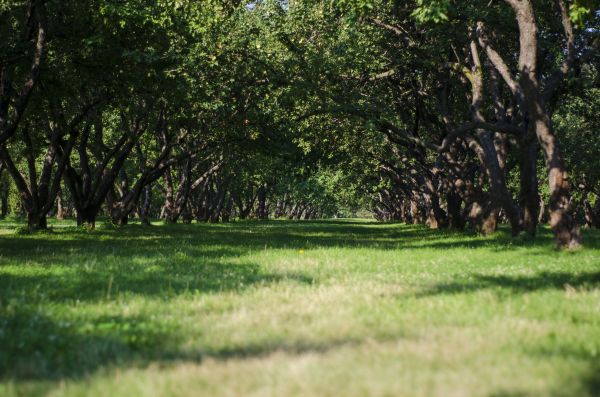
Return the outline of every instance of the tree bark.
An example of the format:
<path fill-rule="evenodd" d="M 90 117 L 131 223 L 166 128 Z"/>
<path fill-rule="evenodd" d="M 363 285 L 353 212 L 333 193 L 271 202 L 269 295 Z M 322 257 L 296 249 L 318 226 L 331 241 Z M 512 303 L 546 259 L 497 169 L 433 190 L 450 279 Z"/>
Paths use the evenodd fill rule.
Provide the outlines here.
<path fill-rule="evenodd" d="M 538 28 L 531 0 L 506 0 L 511 6 L 515 12 L 520 32 L 520 47 L 519 62 L 520 82 L 524 93 L 528 114 L 530 119 L 529 125 L 539 142 L 548 171 L 550 198 L 549 207 L 550 225 L 554 233 L 556 242 L 559 247 L 570 248 L 578 247 L 581 243 L 581 237 L 579 228 L 575 221 L 570 208 L 571 194 L 571 188 L 566 166 L 561 150 L 553 130 L 550 117 L 544 103 L 538 77 Z"/>
<path fill-rule="evenodd" d="M 523 209 L 523 227 L 525 231 L 529 236 L 534 237 L 537 231 L 537 226 L 539 218 L 539 207 L 540 199 L 538 191 L 537 164 L 537 142 L 531 142 L 524 138 L 520 143 L 519 155 L 521 204 Z"/>
<path fill-rule="evenodd" d="M 499 155 L 496 149 L 492 133 L 481 129 L 477 129 L 478 144 L 470 144 L 474 149 L 486 171 L 490 186 L 490 201 L 491 207 L 485 211 L 484 222 L 481 227 L 483 234 L 493 233 L 497 228 L 499 208 L 503 208 L 510 223 L 513 236 L 517 235 L 521 229 L 521 215 L 520 210 L 515 204 L 506 184 L 505 175 L 499 161 Z M 484 92 L 483 69 L 476 42 L 472 40 L 470 44 L 470 49 L 472 61 L 472 69 L 468 76 L 472 86 L 472 99 L 471 108 L 472 120 L 476 122 L 486 122 L 482 110 Z"/>

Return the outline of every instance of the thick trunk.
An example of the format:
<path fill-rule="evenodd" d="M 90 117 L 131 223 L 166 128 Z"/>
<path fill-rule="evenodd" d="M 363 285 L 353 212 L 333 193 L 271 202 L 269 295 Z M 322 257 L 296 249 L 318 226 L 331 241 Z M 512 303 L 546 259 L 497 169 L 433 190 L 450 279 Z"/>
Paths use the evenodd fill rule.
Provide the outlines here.
<path fill-rule="evenodd" d="M 447 217 L 443 210 L 440 208 L 439 196 L 434 186 L 433 180 L 428 175 L 425 179 L 424 187 L 427 193 L 423 194 L 424 199 L 427 210 L 427 217 L 426 224 L 432 229 L 439 229 L 447 226 Z"/>
<path fill-rule="evenodd" d="M 127 215 L 119 217 L 114 218 L 114 216 L 111 220 L 113 225 L 119 226 L 123 226 L 128 224 L 129 217 Z"/>
<path fill-rule="evenodd" d="M 27 213 L 28 227 L 33 230 L 43 230 L 47 229 L 47 219 L 46 214 L 37 210 L 33 210 Z"/>
<path fill-rule="evenodd" d="M 521 203 L 523 210 L 523 227 L 525 231 L 529 236 L 534 237 L 536 233 L 539 216 L 538 212 L 540 200 L 538 192 L 538 183 L 536 162 L 537 154 L 537 144 L 534 142 L 521 142 L 519 165 L 520 167 L 520 181 Z"/>
<path fill-rule="evenodd" d="M 492 234 L 497 231 L 498 227 L 500 210 L 498 206 L 494 205 L 486 209 L 483 218 L 481 222 L 480 230 L 483 235 L 488 235 Z M 513 229 L 513 235 L 515 234 L 514 227 Z"/>
<path fill-rule="evenodd" d="M 417 202 L 415 200 L 411 200 L 410 203 L 410 210 L 412 222 L 414 224 L 419 224 L 423 223 L 422 214 Z"/>
<path fill-rule="evenodd" d="M 486 235 L 493 233 L 496 229 L 490 230 L 489 225 L 484 226 L 484 222 L 486 211 L 485 205 L 483 204 L 483 200 L 479 198 L 472 201 L 469 206 L 465 208 L 466 211 L 465 216 L 470 228 L 475 230 L 479 233 Z"/>
<path fill-rule="evenodd" d="M 82 227 L 89 229 L 95 229 L 97 215 L 99 211 L 99 208 L 86 208 L 77 212 L 77 226 Z"/>
<path fill-rule="evenodd" d="M 181 214 L 182 222 L 185 224 L 191 224 L 192 222 L 192 213 L 189 205 L 187 202 L 184 206 L 184 207 L 181 212 Z"/>
<path fill-rule="evenodd" d="M 519 28 L 520 38 L 519 68 L 521 84 L 524 93 L 529 121 L 530 132 L 535 133 L 540 144 L 548 172 L 550 199 L 549 205 L 550 225 L 554 233 L 556 242 L 559 247 L 572 248 L 581 245 L 581 237 L 579 229 L 572 215 L 570 206 L 571 194 L 569 181 L 566 166 L 562 154 L 552 127 L 548 111 L 544 103 L 538 76 L 538 28 L 531 0 L 507 0 L 515 12 Z M 572 49 L 569 49 L 568 55 L 573 56 Z"/>
<path fill-rule="evenodd" d="M 114 189 L 109 191 L 106 201 L 108 209 L 111 219 L 111 223 L 116 226 L 122 226 L 128 224 L 128 215 L 123 213 L 115 191 Z"/>
<path fill-rule="evenodd" d="M 550 224 L 555 236 L 556 243 L 559 247 L 568 248 L 578 247 L 581 243 L 581 236 L 579 228 L 572 214 L 570 205 L 571 197 L 571 189 L 565 162 L 556 138 L 552 129 L 551 122 L 539 95 L 536 91 L 537 83 L 532 75 L 524 77 L 524 83 L 529 112 L 531 116 L 531 125 L 540 145 L 548 171 L 548 176 L 550 197 L 548 210 L 550 219 Z M 536 219 L 535 214 L 532 214 L 532 219 Z"/>
<path fill-rule="evenodd" d="M 448 226 L 453 229 L 459 230 L 463 230 L 465 226 L 465 223 L 461 208 L 462 200 L 459 194 L 453 191 L 446 193 L 446 201 L 448 217 Z"/>
<path fill-rule="evenodd" d="M 557 246 L 571 248 L 581 245 L 581 237 L 579 229 L 571 212 L 570 203 L 571 199 L 570 184 L 564 160 L 550 126 L 550 121 L 543 119 L 536 123 L 536 132 L 540 141 L 548 169 L 548 174 L 550 195 L 549 206 L 550 225 L 555 235 Z"/>

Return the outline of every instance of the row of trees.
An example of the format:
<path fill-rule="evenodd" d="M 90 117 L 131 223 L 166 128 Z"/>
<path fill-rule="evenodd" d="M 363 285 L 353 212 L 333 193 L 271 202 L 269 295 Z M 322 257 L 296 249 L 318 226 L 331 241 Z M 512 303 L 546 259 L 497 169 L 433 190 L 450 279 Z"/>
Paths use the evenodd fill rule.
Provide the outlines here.
<path fill-rule="evenodd" d="M 47 214 L 75 214 L 78 224 L 94 227 L 98 215 L 107 214 L 115 224 L 124 224 L 132 213 L 137 213 L 146 223 L 151 216 L 160 216 L 170 222 L 195 219 L 206 221 L 229 220 L 232 216 L 265 218 L 275 210 L 270 202 L 279 199 L 278 214 L 298 218 L 331 215 L 335 212 L 326 191 L 313 187 L 316 169 L 302 169 L 298 162 L 299 149 L 275 134 L 277 130 L 260 106 L 273 84 L 268 81 L 268 65 L 265 60 L 251 55 L 255 48 L 252 11 L 239 1 L 188 2 L 184 1 L 66 1 L 32 0 L 2 3 L 0 19 L 3 42 L 0 54 L 0 170 L 12 179 L 1 192 L 7 212 L 10 190 L 19 197 L 13 208 L 18 212 L 25 212 L 30 228 L 47 228 Z M 295 179 L 305 186 L 305 191 L 278 177 Z M 267 155 L 271 150 L 286 152 L 287 159 L 277 155 L 274 160 Z M 291 187 L 289 192 L 281 193 L 284 183 Z"/>
<path fill-rule="evenodd" d="M 559 0 L 545 1 L 522 0 L 457 2 L 445 1 L 377 1 L 361 0 L 318 5 L 317 19 L 326 14 L 319 36 L 311 30 L 302 51 L 316 52 L 309 57 L 313 67 L 320 70 L 320 97 L 312 116 L 321 120 L 335 114 L 353 118 L 362 135 L 356 147 L 377 171 L 368 176 L 379 183 L 374 199 L 376 216 L 382 219 L 427 222 L 430 226 L 463 228 L 468 224 L 485 234 L 494 232 L 502 218 L 509 222 L 514 236 L 523 231 L 534 237 L 539 220 L 548 220 L 560 247 L 574 247 L 580 244 L 578 212 L 583 213 L 587 224 L 599 225 L 598 181 L 594 169 L 598 165 L 597 123 L 592 115 L 579 113 L 582 107 L 598 109 L 598 69 L 599 23 L 597 3 Z M 576 171 L 573 176 L 567 172 L 567 157 Z M 327 54 L 327 59 L 319 59 L 316 51 Z"/>
<path fill-rule="evenodd" d="M 5 208 L 26 213 L 31 228 L 45 228 L 47 214 L 73 214 L 79 223 L 93 226 L 99 215 L 107 215 L 118 225 L 137 214 L 144 222 L 159 216 L 168 221 L 220 221 L 250 217 L 316 218 L 368 206 L 378 219 L 423 222 L 434 228 L 470 226 L 487 235 L 506 219 L 515 235 L 522 232 L 535 235 L 539 221 L 549 220 L 559 246 L 570 247 L 580 244 L 579 223 L 599 226 L 600 214 L 596 109 L 599 105 L 598 20 L 595 1 L 521 0 L 456 2 L 448 0 L 217 1 L 163 0 L 10 1 L 0 4 L 0 194 Z"/>

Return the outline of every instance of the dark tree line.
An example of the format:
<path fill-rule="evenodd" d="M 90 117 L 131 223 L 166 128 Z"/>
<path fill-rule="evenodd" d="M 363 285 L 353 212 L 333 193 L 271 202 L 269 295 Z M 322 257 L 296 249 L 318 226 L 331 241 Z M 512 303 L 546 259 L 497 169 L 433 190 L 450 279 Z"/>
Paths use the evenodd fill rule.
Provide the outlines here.
<path fill-rule="evenodd" d="M 535 237 L 539 222 L 548 222 L 560 247 L 575 247 L 581 243 L 580 225 L 600 226 L 600 176 L 596 171 L 598 146 L 596 113 L 599 104 L 598 5 L 591 1 L 541 0 L 509 0 L 494 2 L 347 0 L 342 1 L 176 2 L 94 0 L 78 1 L 30 0 L 8 2 L 0 7 L 0 191 L 2 217 L 12 211 L 26 216 L 29 228 L 46 229 L 48 216 L 74 217 L 79 225 L 93 227 L 101 216 L 120 226 L 137 216 L 144 224 L 157 217 L 167 222 L 225 222 L 235 219 L 311 219 L 352 213 L 361 208 L 371 210 L 376 219 L 428 224 L 431 228 L 473 228 L 488 235 L 506 221 L 515 236 L 523 232 Z"/>

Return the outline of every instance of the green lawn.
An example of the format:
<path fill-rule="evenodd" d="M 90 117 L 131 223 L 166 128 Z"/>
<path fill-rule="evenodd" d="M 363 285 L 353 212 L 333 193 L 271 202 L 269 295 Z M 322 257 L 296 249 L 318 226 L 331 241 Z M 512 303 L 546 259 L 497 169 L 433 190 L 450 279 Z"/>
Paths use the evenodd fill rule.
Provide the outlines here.
<path fill-rule="evenodd" d="M 16 223 L 0 222 L 0 396 L 104 396 L 357 396 L 600 396 L 600 232 L 585 232 L 586 248 L 576 252 L 557 252 L 546 229 L 536 242 L 510 239 L 503 231 L 491 238 L 455 233 L 430 231 L 423 227 L 355 221 L 236 223 L 225 225 L 128 226 L 121 229 L 103 228 L 90 232 L 68 227 L 69 223 L 55 224 L 52 232 L 27 235 L 18 234 Z"/>

